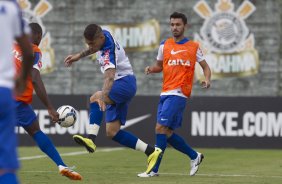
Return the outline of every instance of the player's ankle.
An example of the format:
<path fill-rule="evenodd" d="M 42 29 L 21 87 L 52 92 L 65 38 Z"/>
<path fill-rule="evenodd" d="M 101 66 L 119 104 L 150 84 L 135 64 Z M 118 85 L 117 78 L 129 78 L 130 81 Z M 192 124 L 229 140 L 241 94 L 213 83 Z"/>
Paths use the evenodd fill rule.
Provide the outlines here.
<path fill-rule="evenodd" d="M 94 142 L 92 143 L 95 143 L 95 140 L 97 136 L 93 134 L 89 134 L 88 137 L 90 139 Z"/>
<path fill-rule="evenodd" d="M 155 148 L 149 145 L 148 145 L 145 151 L 145 154 L 148 156 L 152 154 L 155 150 Z"/>

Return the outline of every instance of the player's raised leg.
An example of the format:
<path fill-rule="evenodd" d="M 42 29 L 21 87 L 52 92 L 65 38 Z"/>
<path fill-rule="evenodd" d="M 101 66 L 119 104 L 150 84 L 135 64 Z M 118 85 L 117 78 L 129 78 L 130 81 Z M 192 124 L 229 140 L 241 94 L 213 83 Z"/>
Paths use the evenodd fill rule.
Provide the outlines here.
<path fill-rule="evenodd" d="M 74 135 L 73 138 L 77 143 L 85 147 L 89 153 L 91 153 L 95 152 L 96 148 L 95 140 L 99 132 L 100 126 L 102 122 L 103 116 L 103 112 L 101 111 L 97 101 L 100 93 L 102 92 L 100 91 L 98 91 L 90 97 L 90 108 L 89 119 L 88 136 L 86 139 L 85 137 L 78 135 Z"/>

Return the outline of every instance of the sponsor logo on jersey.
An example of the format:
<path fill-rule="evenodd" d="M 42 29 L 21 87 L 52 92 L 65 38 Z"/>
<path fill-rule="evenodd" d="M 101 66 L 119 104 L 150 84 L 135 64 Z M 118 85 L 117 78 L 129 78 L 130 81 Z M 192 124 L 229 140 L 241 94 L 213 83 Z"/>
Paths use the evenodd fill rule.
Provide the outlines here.
<path fill-rule="evenodd" d="M 48 73 L 52 72 L 55 68 L 55 57 L 54 50 L 51 46 L 51 36 L 50 32 L 46 31 L 46 29 L 42 21 L 42 18 L 53 9 L 52 5 L 46 0 L 41 0 L 35 5 L 33 9 L 32 10 L 32 5 L 29 0 L 17 0 L 22 10 L 24 19 L 29 23 L 30 22 L 36 22 L 41 25 L 41 26 L 43 30 L 43 37 L 41 41 L 41 43 L 39 47 L 41 49 L 42 53 L 42 59 L 43 63 L 41 63 L 42 67 L 41 71 L 40 69 L 41 74 Z"/>
<path fill-rule="evenodd" d="M 190 66 L 191 65 L 189 60 L 176 59 L 174 60 L 169 60 L 168 63 L 169 66 L 178 66 L 176 65 Z"/>
<path fill-rule="evenodd" d="M 104 52 L 104 59 L 103 66 L 110 65 L 110 50 L 108 50 Z"/>
<path fill-rule="evenodd" d="M 213 11 L 205 0 L 200 0 L 194 7 L 194 11 L 205 20 L 201 28 L 200 33 L 195 33 L 194 39 L 199 42 L 204 52 L 206 60 L 211 68 L 213 79 L 231 77 L 239 77 L 253 75 L 258 72 L 259 62 L 257 50 L 254 48 L 255 44 L 254 36 L 247 27 L 245 20 L 254 12 L 256 8 L 250 1 L 246 0 L 235 10 L 232 0 L 218 0 Z M 198 66 L 196 72 L 198 78 L 202 78 L 202 72 Z"/>

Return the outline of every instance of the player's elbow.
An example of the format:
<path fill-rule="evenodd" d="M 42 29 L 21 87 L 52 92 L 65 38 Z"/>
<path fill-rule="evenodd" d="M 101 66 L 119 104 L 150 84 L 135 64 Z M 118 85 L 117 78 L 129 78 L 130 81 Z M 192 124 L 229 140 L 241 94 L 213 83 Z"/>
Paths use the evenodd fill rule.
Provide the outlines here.
<path fill-rule="evenodd" d="M 38 82 L 37 78 L 33 75 L 32 76 L 32 83 L 33 85 L 37 85 L 38 83 Z"/>
<path fill-rule="evenodd" d="M 37 84 L 39 83 L 38 80 L 34 79 L 32 79 L 32 84 L 35 91 L 37 90 L 39 85 Z"/>

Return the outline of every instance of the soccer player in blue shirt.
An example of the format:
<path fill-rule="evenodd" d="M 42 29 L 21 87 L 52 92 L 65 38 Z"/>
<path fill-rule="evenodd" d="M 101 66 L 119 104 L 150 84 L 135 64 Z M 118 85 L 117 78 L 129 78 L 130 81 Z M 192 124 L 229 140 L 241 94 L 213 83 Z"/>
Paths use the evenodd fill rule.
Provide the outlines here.
<path fill-rule="evenodd" d="M 95 93 L 90 97 L 90 124 L 88 134 L 89 132 L 88 138 L 85 138 L 79 135 L 74 135 L 73 137 L 76 142 L 86 148 L 90 152 L 94 152 L 96 148 L 95 139 L 97 135 L 102 121 L 103 111 L 106 111 L 105 122 L 106 120 L 106 132 L 108 137 L 124 146 L 144 152 L 148 157 L 148 167 L 147 171 L 150 172 L 155 165 L 158 158 L 161 154 L 160 148 L 155 148 L 145 143 L 132 134 L 126 131 L 120 129 L 120 127 L 126 123 L 127 112 L 129 103 L 136 93 L 136 79 L 133 72 L 132 67 L 126 54 L 123 48 L 113 37 L 108 31 L 104 30 L 99 26 L 95 24 L 90 24 L 85 28 L 84 33 L 85 41 L 89 48 L 77 54 L 67 56 L 65 60 L 65 65 L 69 66 L 73 63 L 86 56 L 96 53 L 98 62 L 101 66 L 101 70 L 104 75 L 104 84 L 102 90 Z"/>

